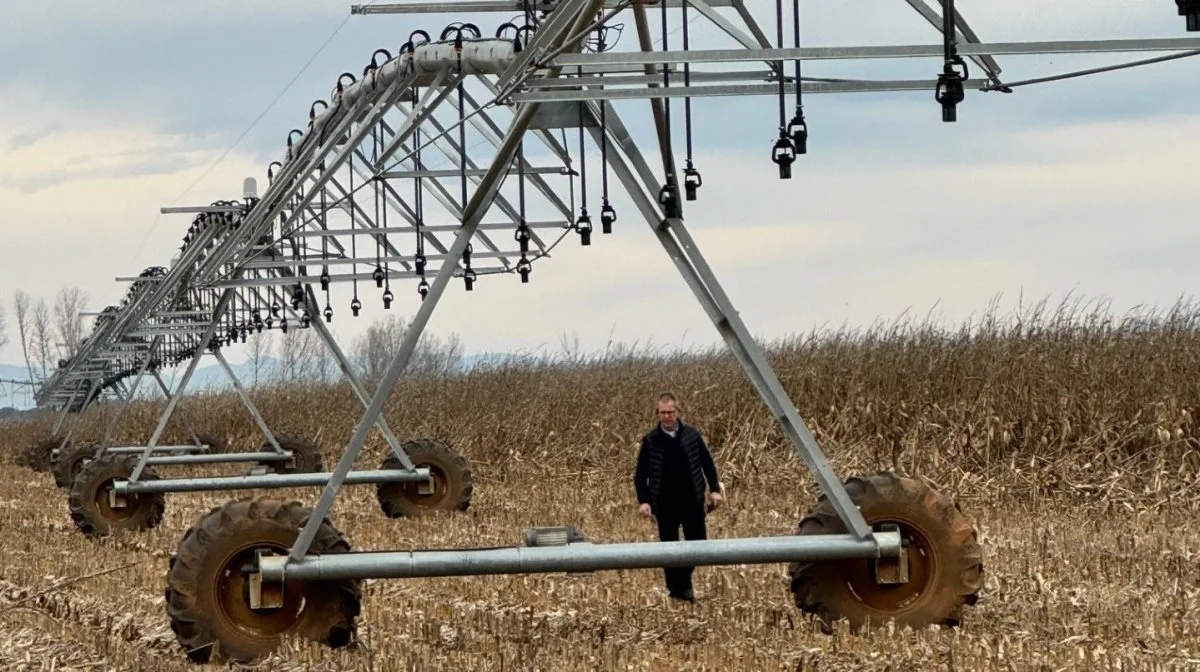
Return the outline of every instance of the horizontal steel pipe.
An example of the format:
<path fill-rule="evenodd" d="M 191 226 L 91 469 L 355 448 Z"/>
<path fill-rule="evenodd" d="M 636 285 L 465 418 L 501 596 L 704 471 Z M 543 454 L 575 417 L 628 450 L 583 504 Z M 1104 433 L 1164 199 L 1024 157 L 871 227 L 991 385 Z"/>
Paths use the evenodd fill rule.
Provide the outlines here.
<path fill-rule="evenodd" d="M 169 452 L 200 452 L 209 450 L 210 446 L 197 446 L 193 444 L 185 445 L 157 445 L 152 449 L 152 453 Z M 140 454 L 145 452 L 146 446 L 121 446 L 117 447 L 110 447 L 105 450 L 106 453 L 115 454 Z"/>
<path fill-rule="evenodd" d="M 539 102 L 544 103 L 605 100 L 718 97 L 778 95 L 778 84 L 731 84 L 696 86 L 674 85 L 670 87 L 631 87 L 600 90 L 589 89 L 567 90 L 529 90 L 512 94 L 510 101 L 517 103 Z M 801 87 L 804 94 L 891 93 L 916 91 L 923 92 L 935 91 L 937 80 L 896 80 L 829 82 L 804 82 Z M 988 84 L 988 79 L 970 79 L 962 82 L 968 90 L 980 90 Z"/>
<path fill-rule="evenodd" d="M 652 51 L 611 51 L 600 53 L 566 53 L 554 56 L 546 66 L 569 68 L 581 65 L 654 65 L 668 63 L 717 63 L 796 60 L 841 60 L 887 58 L 943 58 L 945 46 L 940 44 L 799 47 L 793 48 L 730 48 Z M 959 43 L 955 49 L 960 56 L 1002 56 L 1160 51 L 1188 51 L 1200 48 L 1200 38 L 1128 38 L 1101 40 L 1057 40 L 999 43 Z"/>
<path fill-rule="evenodd" d="M 118 494 L 140 494 L 250 489 L 268 489 L 292 487 L 325 486 L 331 476 L 331 472 L 315 473 L 246 475 L 242 476 L 186 478 L 132 482 L 125 480 L 114 481 L 113 490 Z M 412 482 L 428 480 L 430 476 L 428 468 L 422 467 L 413 471 L 403 470 L 366 470 L 350 472 L 345 481 L 348 484 L 371 484 L 395 482 Z"/>
<path fill-rule="evenodd" d="M 470 550 L 359 552 L 306 556 L 301 561 L 288 563 L 286 555 L 260 558 L 259 568 L 265 581 L 404 578 L 589 571 L 654 568 L 689 565 L 758 564 L 897 556 L 902 539 L 897 531 L 875 532 L 874 538 L 860 540 L 849 534 L 792 536 L 660 542 L 641 542 L 602 544 L 580 543 L 558 546 Z"/>
<path fill-rule="evenodd" d="M 155 457 L 148 459 L 148 465 L 175 465 L 204 464 L 273 461 L 286 461 L 292 458 L 292 453 L 264 452 L 252 452 L 248 453 L 218 453 Z"/>

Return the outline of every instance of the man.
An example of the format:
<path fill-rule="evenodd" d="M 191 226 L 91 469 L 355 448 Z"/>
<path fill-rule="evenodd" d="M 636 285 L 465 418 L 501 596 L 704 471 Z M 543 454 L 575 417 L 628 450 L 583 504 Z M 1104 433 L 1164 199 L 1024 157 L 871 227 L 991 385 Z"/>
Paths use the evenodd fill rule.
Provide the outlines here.
<path fill-rule="evenodd" d="M 723 503 L 723 492 L 712 456 L 699 431 L 680 420 L 676 397 L 668 392 L 661 395 L 657 402 L 658 426 L 643 436 L 634 477 L 640 515 L 656 518 L 660 541 L 678 541 L 681 526 L 685 540 L 707 539 L 706 528 L 705 488 L 709 489 L 709 511 L 714 510 Z M 665 583 L 671 598 L 690 602 L 695 600 L 692 584 L 693 567 L 664 567 Z"/>

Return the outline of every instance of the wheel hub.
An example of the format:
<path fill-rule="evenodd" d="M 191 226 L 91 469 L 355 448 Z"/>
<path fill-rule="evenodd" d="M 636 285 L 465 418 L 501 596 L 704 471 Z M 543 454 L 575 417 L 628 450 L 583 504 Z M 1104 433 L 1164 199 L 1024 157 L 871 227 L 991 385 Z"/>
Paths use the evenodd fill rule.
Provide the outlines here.
<path fill-rule="evenodd" d="M 448 481 L 444 472 L 437 465 L 421 463 L 423 464 L 414 464 L 415 468 L 428 468 L 430 475 L 429 481 L 411 482 L 400 484 L 406 497 L 418 505 L 432 507 L 436 506 L 448 494 Z"/>
<path fill-rule="evenodd" d="M 97 510 L 106 520 L 115 521 L 125 521 L 134 517 L 140 508 L 142 501 L 137 494 L 118 494 L 114 488 L 115 477 L 103 481 L 96 490 L 94 501 Z"/>
<path fill-rule="evenodd" d="M 844 576 L 847 585 L 862 603 L 880 612 L 895 614 L 908 610 L 924 595 L 936 574 L 937 558 L 932 545 L 923 530 L 907 521 L 899 520 L 879 520 L 872 526 L 877 529 L 886 525 L 898 529 L 902 536 L 902 548 L 899 557 L 856 561 L 847 564 Z"/>
<path fill-rule="evenodd" d="M 226 625 L 252 638 L 267 639 L 277 637 L 292 629 L 299 619 L 305 603 L 304 587 L 300 585 L 289 586 L 290 590 L 284 590 L 284 585 L 264 583 L 256 571 L 258 554 L 286 553 L 287 549 L 273 543 L 252 543 L 240 547 L 228 554 L 221 564 L 221 571 L 214 576 L 213 594 L 218 618 Z"/>

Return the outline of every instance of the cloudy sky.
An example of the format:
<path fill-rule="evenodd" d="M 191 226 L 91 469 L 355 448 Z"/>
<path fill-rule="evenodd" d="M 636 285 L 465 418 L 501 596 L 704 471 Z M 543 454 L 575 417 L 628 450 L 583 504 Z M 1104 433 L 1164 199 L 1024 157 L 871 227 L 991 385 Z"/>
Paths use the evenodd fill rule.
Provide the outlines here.
<path fill-rule="evenodd" d="M 828 324 L 865 324 L 910 310 L 956 321 L 983 310 L 997 293 L 1010 308 L 1020 297 L 1060 299 L 1067 292 L 1110 299 L 1118 311 L 1140 304 L 1168 305 L 1197 285 L 1195 195 L 1200 158 L 1200 91 L 1193 85 L 1200 59 L 1184 59 L 1142 68 L 1019 89 L 1011 94 L 969 92 L 956 124 L 943 124 L 931 92 L 810 96 L 805 99 L 811 142 L 791 181 L 780 181 L 769 159 L 777 104 L 773 97 L 694 101 L 696 160 L 705 180 L 700 201 L 689 205 L 688 224 L 753 333 L 769 338 Z M 360 70 L 378 46 L 394 51 L 416 27 L 435 33 L 458 16 L 350 16 L 347 0 L 214 0 L 204 3 L 59 1 L 7 3 L 0 38 L 0 198 L 6 221 L 0 284 L 6 309 L 18 287 L 49 301 L 64 284 L 85 288 L 91 310 L 116 302 L 126 289 L 113 278 L 166 262 L 177 248 L 190 216 L 157 214 L 160 206 L 201 204 L 239 196 L 242 177 L 253 176 L 264 186 L 267 163 L 280 158 L 288 129 L 303 126 L 311 101 L 328 96 L 339 72 Z M 714 343 L 718 336 L 650 232 L 627 208 L 617 235 L 596 238 L 590 249 L 568 240 L 525 287 L 514 278 L 480 284 L 470 295 L 454 284 L 428 327 L 439 334 L 456 332 L 470 351 L 557 349 L 563 332 L 575 332 L 584 348 L 599 348 L 609 339 L 674 346 Z M 1173 3 L 1112 0 L 960 0 L 958 6 L 985 42 L 1188 36 Z M 805 45 L 936 44 L 940 35 L 902 0 L 858 0 L 850 4 L 803 2 Z M 920 60 L 805 64 L 807 75 L 934 78 L 941 67 L 936 58 Z M 1000 58 L 1009 81 L 1159 54 L 1033 56 Z M 383 312 L 372 301 L 363 318 L 334 320 L 334 332 L 348 340 Z M 621 105 L 628 124 L 644 132 L 650 119 L 647 102 Z M 770 36 L 773 2 L 751 3 Z M 508 15 L 467 16 L 489 31 Z M 402 291 L 399 311 L 416 311 L 416 294 Z M 0 352 L 0 363 L 21 361 L 14 342 Z M 620 49 L 636 40 L 629 13 Z M 696 24 L 695 44 L 714 34 Z"/>

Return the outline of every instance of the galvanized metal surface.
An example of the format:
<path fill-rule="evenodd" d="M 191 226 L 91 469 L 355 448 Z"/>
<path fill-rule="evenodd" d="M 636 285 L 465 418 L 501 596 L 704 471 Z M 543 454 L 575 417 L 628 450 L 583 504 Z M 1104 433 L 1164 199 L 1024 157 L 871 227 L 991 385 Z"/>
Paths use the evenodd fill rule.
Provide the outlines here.
<path fill-rule="evenodd" d="M 871 538 L 860 539 L 851 534 L 717 539 L 665 542 L 640 542 L 604 544 L 576 543 L 560 546 L 515 547 L 502 549 L 368 552 L 356 552 L 303 557 L 297 561 L 284 556 L 264 556 L 259 559 L 258 568 L 265 582 L 434 577 L 595 571 L 683 566 L 786 563 L 796 561 L 831 561 L 847 559 L 897 556 L 902 545 L 899 531 L 876 532 Z"/>
<path fill-rule="evenodd" d="M 170 479 L 134 482 L 125 480 L 113 481 L 113 491 L 119 495 L 130 494 L 191 492 L 253 489 L 272 489 L 296 487 L 326 486 L 334 475 L 330 472 L 290 473 L 286 474 L 272 473 L 251 475 Z M 350 472 L 342 477 L 342 482 L 348 484 L 369 484 L 429 481 L 430 475 L 428 468 L 422 467 L 414 470 L 363 470 Z"/>

